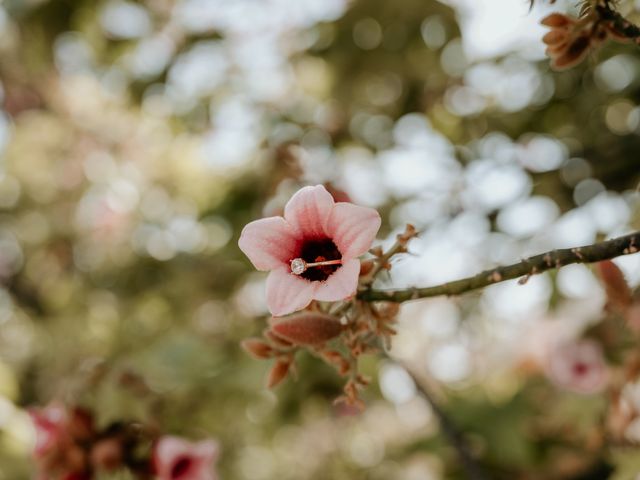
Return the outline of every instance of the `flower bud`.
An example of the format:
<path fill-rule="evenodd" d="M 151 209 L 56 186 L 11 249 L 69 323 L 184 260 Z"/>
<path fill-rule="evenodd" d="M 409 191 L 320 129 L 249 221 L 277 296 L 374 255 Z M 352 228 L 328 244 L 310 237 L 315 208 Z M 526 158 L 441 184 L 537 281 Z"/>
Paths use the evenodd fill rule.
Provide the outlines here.
<path fill-rule="evenodd" d="M 292 346 L 292 343 L 278 336 L 267 328 L 263 333 L 265 338 L 271 342 L 274 346 L 279 347 L 288 348 Z"/>
<path fill-rule="evenodd" d="M 270 329 L 276 335 L 296 345 L 305 345 L 310 346 L 322 344 L 338 336 L 342 331 L 343 327 L 335 317 L 326 314 L 305 312 L 280 319 L 272 319 Z"/>
<path fill-rule="evenodd" d="M 289 360 L 285 360 L 279 359 L 271 369 L 267 378 L 267 388 L 273 388 L 279 384 L 285 379 L 289 372 L 291 364 Z"/>
<path fill-rule="evenodd" d="M 370 273 L 373 269 L 375 264 L 373 260 L 361 260 L 360 271 L 359 276 L 364 276 Z"/>
<path fill-rule="evenodd" d="M 272 357 L 274 353 L 274 349 L 268 344 L 264 341 L 260 339 L 256 338 L 249 338 L 242 341 L 241 344 L 242 348 L 248 353 L 254 357 L 258 359 L 266 359 Z"/>
<path fill-rule="evenodd" d="M 558 30 L 556 29 L 551 31 L 544 35 L 542 39 L 544 44 L 551 45 L 557 45 L 561 43 L 566 41 L 569 37 L 569 33 L 563 30 Z"/>
<path fill-rule="evenodd" d="M 576 22 L 572 18 L 566 15 L 559 13 L 552 13 L 541 20 L 540 24 L 550 27 L 554 28 L 558 28 L 567 27 L 571 25 Z"/>

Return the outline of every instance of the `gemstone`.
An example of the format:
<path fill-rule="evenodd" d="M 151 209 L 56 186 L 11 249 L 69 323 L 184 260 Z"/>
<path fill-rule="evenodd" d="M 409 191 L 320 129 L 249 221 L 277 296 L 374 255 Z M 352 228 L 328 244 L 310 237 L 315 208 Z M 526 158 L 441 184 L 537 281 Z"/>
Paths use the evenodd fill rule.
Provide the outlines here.
<path fill-rule="evenodd" d="M 305 272 L 307 268 L 306 263 L 303 259 L 299 258 L 297 258 L 292 260 L 290 265 L 291 269 L 291 272 L 296 275 L 300 275 Z"/>

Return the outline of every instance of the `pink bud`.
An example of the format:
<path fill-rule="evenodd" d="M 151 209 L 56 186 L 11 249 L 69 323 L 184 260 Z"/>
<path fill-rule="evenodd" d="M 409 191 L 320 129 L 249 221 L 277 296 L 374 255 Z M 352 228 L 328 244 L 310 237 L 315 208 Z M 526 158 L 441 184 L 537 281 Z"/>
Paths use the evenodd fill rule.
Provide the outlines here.
<path fill-rule="evenodd" d="M 282 338 L 296 345 L 306 345 L 310 346 L 322 344 L 338 336 L 342 331 L 343 327 L 335 317 L 325 314 L 313 312 L 304 312 L 280 319 L 272 318 L 270 328 L 273 333 Z"/>

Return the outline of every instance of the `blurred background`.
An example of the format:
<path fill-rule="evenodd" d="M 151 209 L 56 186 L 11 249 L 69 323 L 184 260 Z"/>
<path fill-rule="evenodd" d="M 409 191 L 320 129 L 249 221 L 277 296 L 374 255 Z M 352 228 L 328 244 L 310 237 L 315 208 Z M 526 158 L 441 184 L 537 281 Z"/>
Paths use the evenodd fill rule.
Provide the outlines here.
<path fill-rule="evenodd" d="M 59 399 L 92 407 L 102 423 L 121 418 L 155 421 L 166 431 L 194 438 L 213 436 L 223 444 L 219 470 L 222 479 L 368 479 L 427 480 L 464 478 L 452 447 L 440 435 L 435 417 L 401 366 L 372 355 L 362 359 L 362 370 L 373 378 L 362 415 L 348 415 L 332 404 L 343 383 L 333 370 L 310 356 L 301 356 L 299 378 L 270 391 L 263 389 L 269 362 L 254 361 L 238 348 L 240 340 L 265 328 L 264 274 L 255 271 L 236 246 L 239 232 L 248 221 L 277 212 L 301 185 L 324 183 L 346 193 L 356 203 L 377 208 L 384 218 L 379 240 L 386 246 L 408 221 L 425 231 L 379 286 L 432 285 L 551 249 L 589 243 L 640 228 L 639 166 L 640 136 L 640 55 L 634 45 L 608 45 L 574 70 L 552 73 L 544 56 L 540 19 L 551 11 L 576 11 L 571 1 L 530 5 L 527 0 L 145 0 L 5 0 L 0 3 L 0 435 L 0 480 L 31 479 L 29 453 L 34 437 L 25 408 Z M 578 265 L 531 278 L 525 286 L 510 281 L 458 298 L 436 298 L 403 305 L 391 355 L 412 366 L 429 381 L 497 478 L 566 478 L 543 473 L 580 460 L 584 434 L 602 416 L 603 400 L 561 392 L 522 366 L 543 356 L 550 338 L 570 337 L 599 319 L 606 297 L 591 267 Z M 625 452 L 615 457 L 616 479 L 633 479 L 640 468 L 639 456 Z M 640 284 L 640 254 L 616 260 L 633 286 Z M 542 428 L 555 422 L 571 424 L 566 437 Z M 622 1 L 619 9 L 633 20 L 640 2 Z"/>

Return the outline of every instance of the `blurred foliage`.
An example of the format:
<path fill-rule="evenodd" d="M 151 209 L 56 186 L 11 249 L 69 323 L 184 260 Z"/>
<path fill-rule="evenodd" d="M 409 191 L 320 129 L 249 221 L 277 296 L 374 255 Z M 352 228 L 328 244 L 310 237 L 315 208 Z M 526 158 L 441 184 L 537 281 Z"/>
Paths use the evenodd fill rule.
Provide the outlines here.
<path fill-rule="evenodd" d="M 407 260 L 390 280 L 399 284 L 442 281 L 545 249 L 591 241 L 639 226 L 638 201 L 640 126 L 638 55 L 633 45 L 609 45 L 587 63 L 562 74 L 551 73 L 542 56 L 510 51 L 494 58 L 467 58 L 453 7 L 433 0 L 277 1 L 150 0 L 137 2 L 82 0 L 6 0 L 0 7 L 0 75 L 3 104 L 0 129 L 0 480 L 29 479 L 30 426 L 23 409 L 58 399 L 90 406 L 103 424 L 118 418 L 137 418 L 159 424 L 162 430 L 195 438 L 214 436 L 223 444 L 220 473 L 226 479 L 405 479 L 464 478 L 452 447 L 441 439 L 430 407 L 414 395 L 399 400 L 385 387 L 379 358 L 363 358 L 363 371 L 379 380 L 367 393 L 368 410 L 355 417 L 331 404 L 342 384 L 333 371 L 311 358 L 302 358 L 298 378 L 270 393 L 262 388 L 268 365 L 249 359 L 238 347 L 240 340 L 264 329 L 263 275 L 254 272 L 235 244 L 246 222 L 277 211 L 301 184 L 331 182 L 360 202 L 383 211 L 382 239 L 411 221 L 427 231 L 415 248 L 422 261 Z M 547 275 L 519 289 L 540 294 L 517 310 L 499 310 L 510 290 L 470 295 L 425 314 L 419 305 L 406 309 L 394 353 L 425 370 L 448 345 L 464 345 L 471 353 L 442 357 L 445 365 L 469 367 L 461 375 L 432 372 L 448 396 L 447 409 L 466 433 L 494 478 L 606 478 L 579 474 L 614 470 L 613 480 L 634 480 L 640 468 L 637 449 L 624 448 L 600 458 L 585 458 L 584 439 L 602 417 L 602 400 L 562 393 L 534 374 L 514 369 L 520 360 L 513 348 L 528 322 L 516 327 L 515 317 L 577 316 L 581 326 L 599 315 L 603 294 L 586 268 L 575 278 L 592 280 L 582 295 L 601 303 L 596 307 Z M 638 261 L 625 265 L 631 282 L 640 282 Z M 127 375 L 142 378 L 149 389 L 130 388 Z M 553 428 L 566 423 L 565 437 Z"/>

